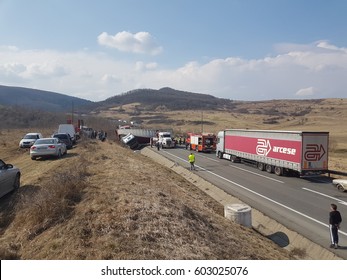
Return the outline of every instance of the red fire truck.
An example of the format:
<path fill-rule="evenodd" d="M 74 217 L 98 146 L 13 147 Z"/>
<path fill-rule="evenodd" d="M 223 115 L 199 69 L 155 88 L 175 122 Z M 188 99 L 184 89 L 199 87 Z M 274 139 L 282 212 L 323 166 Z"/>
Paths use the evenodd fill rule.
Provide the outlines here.
<path fill-rule="evenodd" d="M 190 147 L 189 148 L 190 150 L 194 150 L 198 152 L 214 152 L 216 149 L 216 135 L 211 133 L 204 133 L 198 134 L 192 133 L 188 133 L 188 136 L 186 142 L 186 148 Z"/>

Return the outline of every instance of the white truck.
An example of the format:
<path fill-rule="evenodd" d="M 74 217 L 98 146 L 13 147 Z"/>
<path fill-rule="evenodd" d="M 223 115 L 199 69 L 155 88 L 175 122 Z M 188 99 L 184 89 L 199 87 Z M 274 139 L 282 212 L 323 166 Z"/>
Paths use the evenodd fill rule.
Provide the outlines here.
<path fill-rule="evenodd" d="M 134 150 L 139 148 L 139 144 L 136 138 L 133 134 L 130 133 L 125 136 L 121 138 L 121 142 L 125 145 L 129 147 L 130 149 Z"/>
<path fill-rule="evenodd" d="M 176 142 L 173 140 L 171 132 L 165 131 L 167 132 L 158 132 L 156 137 L 151 138 L 151 146 L 156 145 L 154 146 L 159 145 L 160 148 L 173 148 L 176 146 Z"/>
<path fill-rule="evenodd" d="M 77 141 L 77 136 L 75 128 L 73 125 L 74 124 L 60 124 L 58 129 L 58 133 L 65 133 L 69 134 L 71 139 L 74 145 Z"/>

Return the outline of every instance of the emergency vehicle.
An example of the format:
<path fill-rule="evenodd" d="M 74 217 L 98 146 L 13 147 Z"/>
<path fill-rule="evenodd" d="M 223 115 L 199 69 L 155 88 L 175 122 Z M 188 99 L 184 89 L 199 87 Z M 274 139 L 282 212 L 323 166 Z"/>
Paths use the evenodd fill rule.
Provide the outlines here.
<path fill-rule="evenodd" d="M 212 133 L 204 133 L 198 134 L 192 133 L 188 133 L 188 135 L 186 145 L 187 149 L 189 147 L 190 150 L 194 150 L 198 152 L 214 152 L 216 149 L 216 135 Z"/>

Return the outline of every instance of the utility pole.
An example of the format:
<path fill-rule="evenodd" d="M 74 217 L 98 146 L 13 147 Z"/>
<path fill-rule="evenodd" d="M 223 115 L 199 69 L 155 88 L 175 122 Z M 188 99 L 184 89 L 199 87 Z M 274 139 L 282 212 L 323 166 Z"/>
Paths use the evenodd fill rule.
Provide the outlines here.
<path fill-rule="evenodd" d="M 72 106 L 71 119 L 71 123 L 74 124 L 74 104 L 72 100 Z"/>
<path fill-rule="evenodd" d="M 201 112 L 201 133 L 203 133 L 203 109 Z"/>

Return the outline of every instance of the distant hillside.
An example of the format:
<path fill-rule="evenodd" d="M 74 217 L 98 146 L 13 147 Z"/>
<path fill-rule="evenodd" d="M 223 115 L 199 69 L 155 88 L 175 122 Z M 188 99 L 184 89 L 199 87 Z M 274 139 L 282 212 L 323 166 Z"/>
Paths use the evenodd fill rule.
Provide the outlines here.
<path fill-rule="evenodd" d="M 94 102 L 58 93 L 34 89 L 18 87 L 2 86 L 0 84 L 0 105 L 7 106 L 16 106 L 37 109 L 49 112 L 62 112 L 71 111 L 72 106 L 77 110 L 82 110 L 91 106 L 95 103 Z"/>
<path fill-rule="evenodd" d="M 4 86 L 0 85 L 0 105 L 7 106 L 15 106 L 24 107 L 32 109 L 37 109 L 49 112 L 62 112 L 71 111 L 73 105 L 75 110 L 86 113 L 96 108 L 104 110 L 116 106 L 138 103 L 142 110 L 155 110 L 159 108 L 169 110 L 193 110 L 197 109 L 214 110 L 218 110 L 233 109 L 235 105 L 232 100 L 218 98 L 211 95 L 181 91 L 166 87 L 158 90 L 150 89 L 138 89 L 117 95 L 100 102 L 95 102 L 54 92 L 40 90 L 27 88 Z"/>
<path fill-rule="evenodd" d="M 140 89 L 134 90 L 109 98 L 104 101 L 98 103 L 101 108 L 109 108 L 113 106 L 117 106 L 135 103 L 140 103 L 141 109 L 144 110 L 156 110 L 158 107 L 169 110 L 181 110 L 208 109 L 212 110 L 225 109 L 230 109 L 234 107 L 234 104 L 232 100 L 218 98 L 211 95 L 181 91 L 166 87 L 158 90 L 150 89 Z"/>

